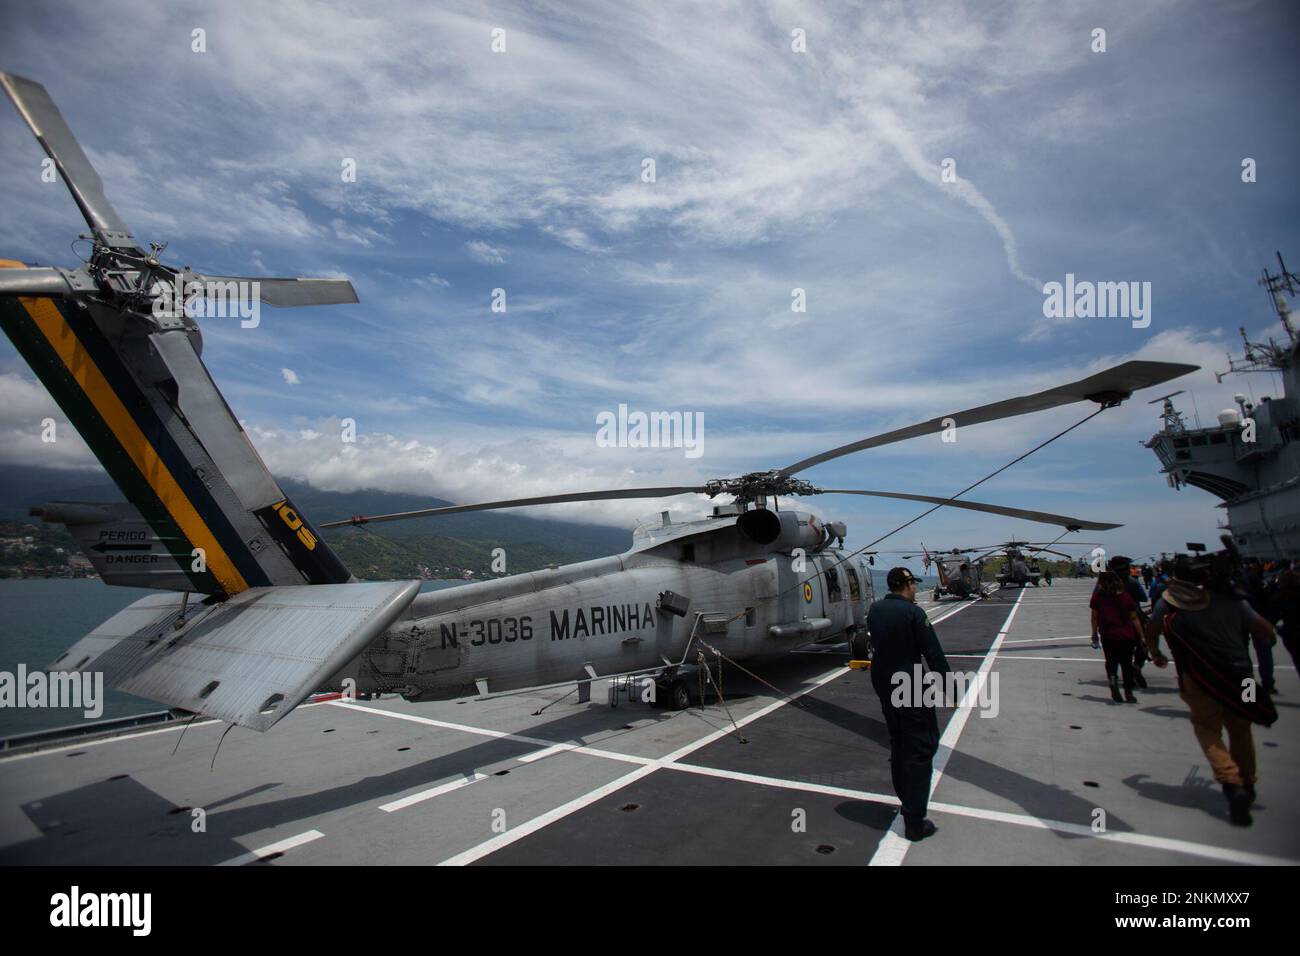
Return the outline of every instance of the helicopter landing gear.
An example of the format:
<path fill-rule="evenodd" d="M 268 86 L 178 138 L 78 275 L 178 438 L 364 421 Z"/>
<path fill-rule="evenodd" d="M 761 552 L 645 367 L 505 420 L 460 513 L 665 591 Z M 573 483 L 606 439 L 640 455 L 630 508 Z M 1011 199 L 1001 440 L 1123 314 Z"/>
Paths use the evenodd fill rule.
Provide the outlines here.
<path fill-rule="evenodd" d="M 660 707 L 674 711 L 686 710 L 691 705 L 691 686 L 688 678 L 690 674 L 687 666 L 679 666 L 666 671 L 655 676 L 655 692 L 651 704 L 655 707 Z"/>
<path fill-rule="evenodd" d="M 668 686 L 664 704 L 669 710 L 678 711 L 686 710 L 690 706 L 691 700 L 689 686 L 685 679 L 679 677 L 671 682 Z"/>

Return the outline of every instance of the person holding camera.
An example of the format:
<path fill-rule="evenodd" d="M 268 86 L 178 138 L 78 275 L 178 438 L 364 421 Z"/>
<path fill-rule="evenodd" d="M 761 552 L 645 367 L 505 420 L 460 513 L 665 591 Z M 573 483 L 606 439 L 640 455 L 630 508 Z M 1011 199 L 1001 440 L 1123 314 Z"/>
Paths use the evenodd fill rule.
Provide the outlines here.
<path fill-rule="evenodd" d="M 1195 735 L 1225 795 L 1232 823 L 1242 826 L 1252 825 L 1250 809 L 1255 800 L 1256 758 L 1251 723 L 1270 726 L 1278 717 L 1267 692 L 1256 683 L 1248 649 L 1248 637 L 1275 643 L 1273 626 L 1253 610 L 1248 602 L 1230 591 L 1230 582 L 1214 580 L 1206 564 L 1179 559 L 1167 587 L 1154 607 L 1146 632 L 1146 643 L 1156 667 L 1166 668 L 1169 659 L 1160 651 L 1159 639 L 1163 633 L 1173 653 L 1181 698 L 1188 706 Z M 1222 736 L 1225 728 L 1229 739 L 1226 747 Z"/>

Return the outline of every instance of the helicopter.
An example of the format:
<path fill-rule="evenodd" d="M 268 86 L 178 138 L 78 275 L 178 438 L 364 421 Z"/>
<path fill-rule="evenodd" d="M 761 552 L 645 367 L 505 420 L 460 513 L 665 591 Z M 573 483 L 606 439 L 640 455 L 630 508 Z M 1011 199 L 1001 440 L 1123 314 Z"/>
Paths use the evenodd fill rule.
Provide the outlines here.
<path fill-rule="evenodd" d="M 1054 550 L 1049 546 L 1057 542 L 1035 542 L 1012 540 L 984 549 L 972 549 L 984 551 L 981 561 L 1000 551 L 1003 556 L 1003 566 L 995 578 L 1001 587 L 1022 587 L 1029 585 L 1039 586 L 1041 573 L 1034 559 L 1040 554 L 1047 553 L 1054 554 L 1071 561 L 1075 560 L 1074 556 L 1061 551 Z M 1088 546 L 1092 543 L 1071 542 L 1071 544 Z"/>
<path fill-rule="evenodd" d="M 361 694 L 397 693 L 413 701 L 489 696 L 573 684 L 588 691 L 594 680 L 642 674 L 678 708 L 689 698 L 682 672 L 705 653 L 736 662 L 778 655 L 810 642 L 860 637 L 873 593 L 868 562 L 845 547 L 845 524 L 781 502 L 780 498 L 851 495 L 913 501 L 1080 529 L 1109 529 L 1120 525 L 957 498 L 864 489 L 826 489 L 797 476 L 814 466 L 871 448 L 941 432 L 953 422 L 974 425 L 1083 401 L 1113 408 L 1136 392 L 1196 370 L 1190 365 L 1133 360 L 1057 387 L 934 418 L 846 444 L 779 468 L 675 486 L 587 490 L 352 518 L 338 525 L 363 525 L 423 516 L 558 503 L 696 495 L 723 499 L 701 520 L 671 522 L 668 515 L 637 529 L 629 552 L 422 594 L 417 581 L 360 581 L 315 526 L 299 511 L 268 470 L 203 363 L 197 301 L 230 298 L 281 307 L 357 303 L 347 279 L 221 277 L 163 263 L 157 242 L 143 250 L 106 196 L 100 178 L 43 85 L 4 73 L 0 83 L 57 169 L 90 229 L 91 254 L 73 270 L 0 259 L 0 325 L 125 496 L 125 502 L 50 502 L 32 513 L 69 529 L 105 583 L 155 589 L 97 627 L 49 665 L 50 672 L 73 675 L 98 672 L 111 687 L 197 714 L 265 732 L 319 689 Z"/>
<path fill-rule="evenodd" d="M 931 552 L 922 543 L 921 554 L 903 554 L 904 561 L 920 557 L 924 560 L 926 569 L 934 565 L 938 579 L 933 590 L 933 600 L 939 602 L 944 595 L 951 595 L 960 599 L 984 599 L 988 597 L 988 592 L 981 583 L 983 556 L 973 559 L 967 556 L 985 549 L 969 548 L 963 549 L 955 548 L 940 552 Z"/>

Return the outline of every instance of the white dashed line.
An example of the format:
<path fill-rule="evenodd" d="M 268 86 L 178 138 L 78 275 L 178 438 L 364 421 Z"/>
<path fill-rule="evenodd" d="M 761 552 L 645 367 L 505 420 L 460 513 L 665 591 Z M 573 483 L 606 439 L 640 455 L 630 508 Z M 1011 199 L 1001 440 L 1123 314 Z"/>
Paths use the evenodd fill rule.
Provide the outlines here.
<path fill-rule="evenodd" d="M 255 850 L 250 851 L 217 864 L 221 866 L 241 866 L 297 847 L 324 837 L 323 832 L 313 829 Z"/>
<path fill-rule="evenodd" d="M 379 806 L 380 811 L 391 813 L 454 791 L 481 780 L 486 779 L 487 775 L 475 772 L 469 775 Z"/>

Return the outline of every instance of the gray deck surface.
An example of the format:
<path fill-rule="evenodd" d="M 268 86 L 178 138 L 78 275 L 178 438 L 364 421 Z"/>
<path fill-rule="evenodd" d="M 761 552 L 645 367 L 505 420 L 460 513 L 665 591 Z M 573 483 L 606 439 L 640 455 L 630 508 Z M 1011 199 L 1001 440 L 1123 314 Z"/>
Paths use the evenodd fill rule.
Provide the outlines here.
<path fill-rule="evenodd" d="M 136 733 L 0 759 L 0 864 L 426 864 L 447 863 L 522 864 L 1183 864 L 1300 862 L 1300 766 L 1296 750 L 1300 683 L 1285 651 L 1277 647 L 1280 722 L 1255 733 L 1261 769 L 1254 827 L 1234 828 L 1178 698 L 1173 669 L 1145 668 L 1151 686 L 1133 706 L 1110 702 L 1100 656 L 1087 642 L 1089 581 L 1058 580 L 1055 587 L 996 593 L 989 602 L 925 604 L 954 668 L 997 674 L 999 714 L 948 710 L 931 815 L 941 832 L 919 845 L 898 837 L 881 709 L 865 673 L 844 669 L 840 653 L 799 653 L 756 667 L 762 677 L 799 698 L 797 705 L 732 669 L 724 675 L 724 690 L 739 736 L 721 705 L 672 714 L 625 700 L 612 710 L 601 683 L 587 705 L 571 696 L 533 715 L 560 693 L 410 705 L 398 699 L 305 705 L 266 734 L 232 729 L 209 769 L 223 726 L 212 722 Z M 206 832 L 193 832 L 192 807 L 205 810 Z M 1092 829 L 1103 809 L 1104 832 Z M 1005 628 L 996 656 L 988 652 Z"/>

